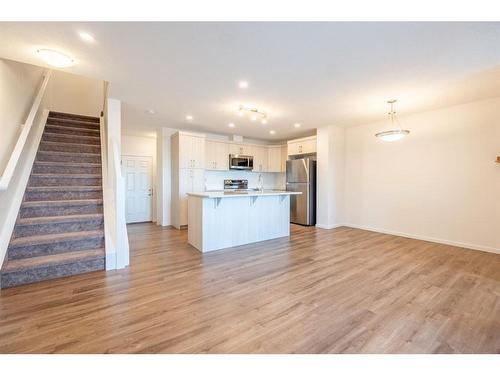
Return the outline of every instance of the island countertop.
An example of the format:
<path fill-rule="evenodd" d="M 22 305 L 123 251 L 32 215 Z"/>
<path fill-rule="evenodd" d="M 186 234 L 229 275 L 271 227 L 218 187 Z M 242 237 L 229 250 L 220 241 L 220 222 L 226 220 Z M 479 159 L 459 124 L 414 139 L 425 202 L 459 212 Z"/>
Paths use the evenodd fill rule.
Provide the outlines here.
<path fill-rule="evenodd" d="M 233 192 L 214 191 L 200 192 L 190 192 L 186 195 L 203 198 L 224 198 L 247 197 L 270 196 L 289 195 L 296 195 L 303 194 L 300 192 L 295 192 L 280 190 L 265 190 L 261 191 L 255 190 L 257 191 Z"/>

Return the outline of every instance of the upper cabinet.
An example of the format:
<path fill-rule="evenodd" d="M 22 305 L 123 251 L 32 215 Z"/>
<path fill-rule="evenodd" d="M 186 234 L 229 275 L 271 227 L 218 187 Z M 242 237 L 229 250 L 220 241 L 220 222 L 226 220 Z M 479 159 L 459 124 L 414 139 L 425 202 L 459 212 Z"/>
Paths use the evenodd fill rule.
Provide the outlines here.
<path fill-rule="evenodd" d="M 286 152 L 286 146 L 282 145 L 273 145 L 268 147 L 268 172 L 284 172 L 286 167 L 286 161 L 287 157 Z"/>
<path fill-rule="evenodd" d="M 242 144 L 230 143 L 229 146 L 229 154 L 249 155 L 253 155 L 253 153 L 252 146 L 246 144 Z"/>
<path fill-rule="evenodd" d="M 205 169 L 210 170 L 220 170 L 224 171 L 229 169 L 229 144 L 224 142 L 216 141 L 207 139 L 205 143 Z"/>
<path fill-rule="evenodd" d="M 268 172 L 268 146 L 259 146 L 255 145 L 257 146 L 253 146 L 251 155 L 253 155 L 253 171 L 256 172 Z"/>
<path fill-rule="evenodd" d="M 200 135 L 179 132 L 178 136 L 179 147 L 178 145 L 179 159 L 179 168 L 205 168 L 205 137 Z"/>
<path fill-rule="evenodd" d="M 292 140 L 287 142 L 288 150 L 288 155 L 310 154 L 316 152 L 316 136 L 311 136 L 313 137 L 309 137 L 298 139 Z"/>

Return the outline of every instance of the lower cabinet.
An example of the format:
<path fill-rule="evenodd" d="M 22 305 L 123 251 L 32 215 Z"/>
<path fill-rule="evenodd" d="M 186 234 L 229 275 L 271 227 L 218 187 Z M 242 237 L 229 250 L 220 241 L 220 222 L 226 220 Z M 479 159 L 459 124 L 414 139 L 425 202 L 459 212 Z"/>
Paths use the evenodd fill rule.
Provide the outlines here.
<path fill-rule="evenodd" d="M 205 190 L 205 180 L 204 169 L 187 169 L 181 168 L 179 171 L 179 189 L 178 202 L 179 200 L 178 222 L 175 226 L 179 228 L 188 224 L 188 197 L 187 193 L 192 192 L 201 192 Z"/>

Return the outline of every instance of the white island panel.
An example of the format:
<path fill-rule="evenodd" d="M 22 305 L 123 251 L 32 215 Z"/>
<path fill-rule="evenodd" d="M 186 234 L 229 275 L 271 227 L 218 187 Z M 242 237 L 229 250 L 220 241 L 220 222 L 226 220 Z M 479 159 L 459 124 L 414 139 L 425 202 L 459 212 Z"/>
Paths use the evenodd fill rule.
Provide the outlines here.
<path fill-rule="evenodd" d="M 282 193 L 245 195 L 237 196 L 233 195 L 225 196 L 212 196 L 194 193 L 189 194 L 188 215 L 188 242 L 200 251 L 205 252 L 267 240 L 282 237 L 289 236 L 290 230 L 290 195 L 294 193 L 284 192 Z"/>

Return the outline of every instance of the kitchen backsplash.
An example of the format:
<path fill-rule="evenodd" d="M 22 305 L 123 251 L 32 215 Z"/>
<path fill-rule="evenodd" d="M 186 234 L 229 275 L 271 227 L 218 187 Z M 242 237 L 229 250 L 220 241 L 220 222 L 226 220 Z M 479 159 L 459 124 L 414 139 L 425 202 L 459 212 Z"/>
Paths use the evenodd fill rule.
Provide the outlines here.
<path fill-rule="evenodd" d="M 285 189 L 286 183 L 285 173 L 261 173 L 245 171 L 205 171 L 205 184 L 206 190 L 223 190 L 224 179 L 247 179 L 249 188 L 254 188 L 258 187 L 259 174 L 262 175 L 263 181 L 263 185 L 265 189 Z"/>

